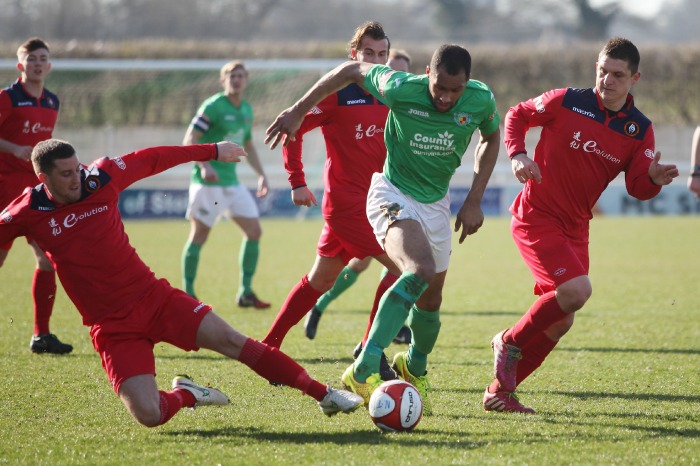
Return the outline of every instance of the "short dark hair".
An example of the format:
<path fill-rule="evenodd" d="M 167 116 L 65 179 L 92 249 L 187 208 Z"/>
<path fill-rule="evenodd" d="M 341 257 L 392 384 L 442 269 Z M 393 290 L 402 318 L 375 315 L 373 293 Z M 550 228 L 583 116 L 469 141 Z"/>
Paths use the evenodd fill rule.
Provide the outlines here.
<path fill-rule="evenodd" d="M 599 60 L 604 57 L 622 60 L 626 62 L 632 74 L 636 74 L 638 70 L 640 62 L 640 54 L 637 48 L 630 40 L 620 37 L 613 37 L 608 41 L 599 54 Z"/>
<path fill-rule="evenodd" d="M 40 49 L 45 49 L 50 52 L 48 44 L 43 40 L 37 37 L 34 37 L 27 40 L 19 46 L 17 51 L 17 55 L 20 60 L 25 56 L 34 51 Z"/>
<path fill-rule="evenodd" d="M 431 73 L 436 72 L 439 68 L 454 76 L 463 70 L 468 80 L 471 70 L 471 57 L 468 51 L 464 48 L 458 45 L 450 44 L 443 44 L 433 54 L 430 64 Z"/>
<path fill-rule="evenodd" d="M 358 50 L 364 38 L 368 36 L 369 37 L 376 40 L 380 40 L 387 39 L 387 49 L 390 49 L 391 44 L 389 38 L 384 31 L 381 23 L 374 21 L 367 21 L 356 28 L 353 36 L 348 45 L 350 54 L 354 50 Z"/>
<path fill-rule="evenodd" d="M 38 143 L 32 150 L 31 159 L 35 172 L 50 174 L 55 166 L 55 161 L 59 159 L 67 159 L 75 155 L 75 150 L 71 144 L 65 141 L 57 139 L 48 139 Z"/>

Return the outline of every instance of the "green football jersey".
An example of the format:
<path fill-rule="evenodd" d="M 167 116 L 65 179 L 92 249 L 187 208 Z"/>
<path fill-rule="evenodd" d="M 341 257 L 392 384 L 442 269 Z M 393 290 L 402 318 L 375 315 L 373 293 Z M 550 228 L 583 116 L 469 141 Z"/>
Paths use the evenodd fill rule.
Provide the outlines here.
<path fill-rule="evenodd" d="M 221 92 L 210 97 L 202 103 L 190 125 L 202 133 L 199 143 L 215 143 L 225 140 L 230 141 L 242 146 L 251 139 L 251 131 L 253 120 L 253 114 L 252 107 L 245 101 L 241 101 L 240 107 L 235 107 L 225 94 Z M 236 169 L 237 163 L 226 163 L 213 160 L 209 162 L 219 176 L 219 181 L 215 183 L 205 182 L 202 178 L 198 164 L 194 165 L 191 179 L 192 183 L 223 186 L 239 185 Z M 202 116 L 206 116 L 208 123 Z"/>
<path fill-rule="evenodd" d="M 431 203 L 442 199 L 447 193 L 450 180 L 459 166 L 473 134 L 477 127 L 483 134 L 491 134 L 498 129 L 500 118 L 496 108 L 495 99 L 489 87 L 478 81 L 470 80 L 458 102 L 447 112 L 438 112 L 433 105 L 428 86 L 429 75 L 417 75 L 396 71 L 384 65 L 374 65 L 366 75 L 364 85 L 367 90 L 390 107 L 384 134 L 387 152 L 383 173 L 402 192 L 423 203 Z"/>

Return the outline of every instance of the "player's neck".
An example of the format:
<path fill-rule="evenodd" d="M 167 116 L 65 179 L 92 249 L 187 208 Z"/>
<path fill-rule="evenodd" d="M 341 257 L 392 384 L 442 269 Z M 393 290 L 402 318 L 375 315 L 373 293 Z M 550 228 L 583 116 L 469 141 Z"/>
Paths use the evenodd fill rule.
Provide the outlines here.
<path fill-rule="evenodd" d="M 242 96 L 239 92 L 235 94 L 226 94 L 229 101 L 235 106 L 239 108 L 242 100 Z"/>
<path fill-rule="evenodd" d="M 26 92 L 32 96 L 36 98 L 40 98 L 43 94 L 44 89 L 44 85 L 43 81 L 30 81 L 23 79 L 22 84 Z"/>

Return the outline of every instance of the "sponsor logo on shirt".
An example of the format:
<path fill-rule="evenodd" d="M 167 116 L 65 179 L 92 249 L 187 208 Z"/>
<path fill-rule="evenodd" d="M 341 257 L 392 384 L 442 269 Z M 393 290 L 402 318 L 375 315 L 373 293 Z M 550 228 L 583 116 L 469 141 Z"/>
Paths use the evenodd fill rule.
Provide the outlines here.
<path fill-rule="evenodd" d="M 414 115 L 427 118 L 430 118 L 430 116 L 429 112 L 415 109 L 412 108 L 408 110 L 408 113 Z"/>
<path fill-rule="evenodd" d="M 19 107 L 28 106 L 33 106 L 34 104 L 34 102 L 30 101 L 25 101 L 24 102 L 20 102 L 16 105 Z"/>
<path fill-rule="evenodd" d="M 366 99 L 361 98 L 359 99 L 351 100 L 347 100 L 346 103 L 348 105 L 353 105 L 364 104 L 368 103 Z"/>
<path fill-rule="evenodd" d="M 421 133 L 415 133 L 413 138 L 410 141 L 410 145 L 415 155 L 434 156 L 442 157 L 453 151 L 454 139 L 454 135 L 446 131 L 443 133 L 439 133 L 435 136 L 425 135 Z"/>
<path fill-rule="evenodd" d="M 40 132 L 50 132 L 54 129 L 51 127 L 46 127 L 42 126 L 39 122 L 31 124 L 29 120 L 26 120 L 23 126 L 22 132 L 25 134 L 30 134 L 28 133 L 36 134 Z"/>
<path fill-rule="evenodd" d="M 202 309 L 206 307 L 206 305 L 202 303 L 199 304 L 199 305 L 194 308 L 193 312 L 196 313 L 197 313 Z"/>
<path fill-rule="evenodd" d="M 581 131 L 576 131 L 573 135 L 572 140 L 570 143 L 570 147 L 574 149 L 580 149 L 587 153 L 592 153 L 597 155 L 615 164 L 620 164 L 621 160 L 613 155 L 604 151 L 597 146 L 597 142 L 593 140 L 583 142 L 581 139 Z"/>
<path fill-rule="evenodd" d="M 49 226 L 52 230 L 53 237 L 62 234 L 62 227 L 68 228 L 72 228 L 79 222 L 101 213 L 109 211 L 109 205 L 104 205 L 102 206 L 96 207 L 88 211 L 77 214 L 73 213 L 68 214 L 61 222 L 52 217 L 49 222 Z"/>
<path fill-rule="evenodd" d="M 565 268 L 558 268 L 554 273 L 555 276 L 560 276 L 566 273 L 567 269 Z"/>
<path fill-rule="evenodd" d="M 594 119 L 596 118 L 596 115 L 593 113 L 592 112 L 580 109 L 574 106 L 572 108 L 573 111 L 578 113 L 589 118 Z"/>
<path fill-rule="evenodd" d="M 373 124 L 365 129 L 362 128 L 362 124 L 358 123 L 355 127 L 356 134 L 355 135 L 356 140 L 362 139 L 366 136 L 367 137 L 373 137 L 378 134 L 383 135 L 384 128 L 379 128 Z"/>

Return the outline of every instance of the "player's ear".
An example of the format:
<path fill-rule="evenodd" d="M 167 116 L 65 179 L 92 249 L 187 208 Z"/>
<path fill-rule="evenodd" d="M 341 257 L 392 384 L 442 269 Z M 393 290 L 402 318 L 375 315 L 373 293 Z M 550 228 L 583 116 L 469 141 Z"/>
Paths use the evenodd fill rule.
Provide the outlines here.
<path fill-rule="evenodd" d="M 25 70 L 24 69 L 24 67 L 22 63 L 18 63 L 17 62 L 16 67 L 22 74 Z"/>

